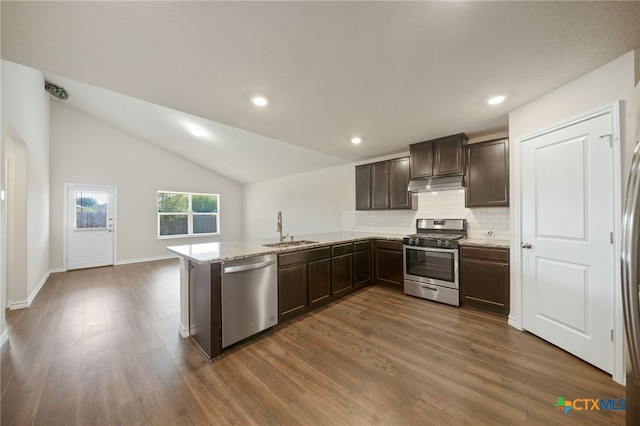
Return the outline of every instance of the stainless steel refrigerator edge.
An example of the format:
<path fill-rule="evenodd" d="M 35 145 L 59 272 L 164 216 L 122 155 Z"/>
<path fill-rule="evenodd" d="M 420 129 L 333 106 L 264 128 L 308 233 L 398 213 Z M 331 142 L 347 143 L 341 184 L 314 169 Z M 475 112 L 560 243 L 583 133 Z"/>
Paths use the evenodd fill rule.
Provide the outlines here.
<path fill-rule="evenodd" d="M 623 217 L 622 254 L 622 291 L 627 349 L 626 404 L 626 425 L 640 425 L 640 290 L 638 278 L 638 271 L 640 251 L 638 245 L 639 241 L 640 221 L 640 140 L 635 148 L 628 180 Z"/>

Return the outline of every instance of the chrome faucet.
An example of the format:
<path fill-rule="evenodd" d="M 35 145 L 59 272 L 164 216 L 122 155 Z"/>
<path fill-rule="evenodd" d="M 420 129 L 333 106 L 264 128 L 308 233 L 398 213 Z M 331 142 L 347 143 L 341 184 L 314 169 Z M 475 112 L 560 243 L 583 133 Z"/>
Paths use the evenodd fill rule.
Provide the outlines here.
<path fill-rule="evenodd" d="M 287 232 L 287 234 L 283 236 L 282 233 L 282 215 L 281 211 L 278 211 L 277 220 L 277 231 L 279 234 L 279 241 L 281 244 L 284 240 L 289 234 Z"/>

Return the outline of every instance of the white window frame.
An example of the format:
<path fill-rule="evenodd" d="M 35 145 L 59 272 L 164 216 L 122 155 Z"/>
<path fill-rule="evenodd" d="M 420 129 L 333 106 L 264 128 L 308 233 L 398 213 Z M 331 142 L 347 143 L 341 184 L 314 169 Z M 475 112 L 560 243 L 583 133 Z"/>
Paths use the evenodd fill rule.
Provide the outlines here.
<path fill-rule="evenodd" d="M 169 239 L 210 236 L 220 235 L 220 195 L 211 193 L 198 193 L 175 191 L 168 191 L 158 190 L 156 196 L 157 235 L 157 239 Z M 187 212 L 158 212 L 157 201 L 160 193 L 177 194 L 187 195 L 188 199 L 188 205 Z M 184 215 L 187 214 L 187 226 L 188 230 L 187 234 L 161 235 L 160 232 L 160 220 L 161 216 L 178 215 Z M 192 195 L 202 195 L 213 196 L 217 198 L 217 213 L 203 213 L 193 212 L 192 207 Z M 193 216 L 215 216 L 216 222 L 216 228 L 217 232 L 211 233 L 193 233 Z"/>

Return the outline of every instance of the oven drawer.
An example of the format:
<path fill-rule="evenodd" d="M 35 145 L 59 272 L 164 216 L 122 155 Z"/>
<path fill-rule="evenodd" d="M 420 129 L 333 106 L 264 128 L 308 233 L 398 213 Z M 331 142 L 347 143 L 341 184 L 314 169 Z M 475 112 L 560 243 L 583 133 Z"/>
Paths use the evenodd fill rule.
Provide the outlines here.
<path fill-rule="evenodd" d="M 404 290 L 405 294 L 414 296 L 447 304 L 455 306 L 459 306 L 459 294 L 458 290 L 429 284 L 424 284 L 408 280 L 404 280 Z"/>

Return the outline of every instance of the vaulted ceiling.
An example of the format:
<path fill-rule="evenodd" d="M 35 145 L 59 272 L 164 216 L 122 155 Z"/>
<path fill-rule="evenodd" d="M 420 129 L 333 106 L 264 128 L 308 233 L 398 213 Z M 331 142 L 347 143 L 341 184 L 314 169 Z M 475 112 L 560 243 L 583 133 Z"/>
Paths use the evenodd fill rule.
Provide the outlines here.
<path fill-rule="evenodd" d="M 205 2 L 135 2 L 15 2 L 1 1 L 2 58 L 44 71 L 47 79 L 66 88 L 70 97 L 65 104 L 240 182 L 251 182 L 406 151 L 408 144 L 464 131 L 473 137 L 507 129 L 507 113 L 640 46 L 640 2 L 323 2 Z M 268 106 L 259 108 L 249 101 L 257 93 L 269 99 Z M 486 99 L 497 94 L 507 96 L 504 103 L 489 107 Z M 199 138 L 187 132 L 195 124 L 206 132 Z M 364 141 L 356 146 L 349 140 L 360 135 Z"/>

